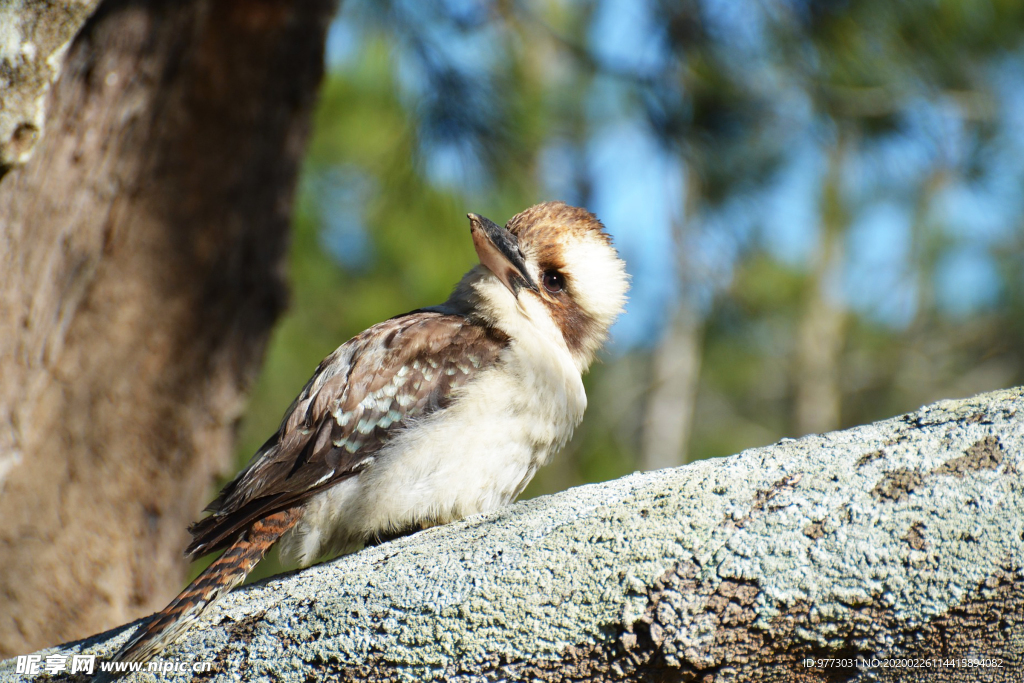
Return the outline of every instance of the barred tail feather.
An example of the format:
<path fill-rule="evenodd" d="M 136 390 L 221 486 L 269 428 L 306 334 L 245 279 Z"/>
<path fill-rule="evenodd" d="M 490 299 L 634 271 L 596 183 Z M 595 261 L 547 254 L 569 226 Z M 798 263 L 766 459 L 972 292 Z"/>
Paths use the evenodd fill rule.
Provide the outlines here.
<path fill-rule="evenodd" d="M 165 608 L 140 627 L 136 632 L 114 656 L 112 660 L 123 662 L 145 662 L 156 656 L 180 637 L 208 608 L 242 582 L 262 559 L 273 544 L 300 519 L 303 509 L 296 507 L 273 514 L 256 522 L 214 562 Z"/>

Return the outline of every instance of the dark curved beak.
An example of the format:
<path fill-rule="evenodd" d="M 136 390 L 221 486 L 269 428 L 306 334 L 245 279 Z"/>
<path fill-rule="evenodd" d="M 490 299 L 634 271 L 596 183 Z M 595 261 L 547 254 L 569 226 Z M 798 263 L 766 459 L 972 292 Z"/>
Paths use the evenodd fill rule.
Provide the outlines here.
<path fill-rule="evenodd" d="M 517 297 L 520 290 L 524 288 L 537 292 L 537 287 L 528 273 L 525 260 L 519 247 L 517 238 L 508 230 L 477 214 L 468 213 L 471 224 L 471 233 L 480 262 L 486 267 Z"/>

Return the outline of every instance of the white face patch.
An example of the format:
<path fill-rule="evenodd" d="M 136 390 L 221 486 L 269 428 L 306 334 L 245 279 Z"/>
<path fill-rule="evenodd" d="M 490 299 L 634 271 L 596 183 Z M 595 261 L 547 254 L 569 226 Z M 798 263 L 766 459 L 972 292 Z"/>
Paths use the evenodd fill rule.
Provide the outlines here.
<path fill-rule="evenodd" d="M 580 308 L 597 322 L 600 328 L 606 332 L 614 320 L 623 310 L 629 285 L 624 261 L 619 258 L 614 248 L 595 235 L 587 234 L 581 239 L 568 239 L 563 244 L 563 254 L 566 274 L 571 295 Z"/>
<path fill-rule="evenodd" d="M 566 281 L 566 293 L 573 303 L 593 323 L 578 330 L 585 333 L 576 337 L 577 344 L 571 349 L 575 363 L 582 373 L 589 367 L 594 355 L 607 336 L 608 330 L 625 305 L 629 282 L 624 263 L 601 233 L 590 231 L 584 233 L 570 232 L 561 235 L 557 245 L 560 270 Z M 532 276 L 543 288 L 543 275 L 534 244 L 524 249 Z M 524 293 L 519 300 L 529 299 L 537 305 L 538 310 L 547 308 L 547 304 L 541 303 L 539 296 Z M 551 319 L 553 329 L 560 338 L 563 333 Z M 550 312 L 545 310 L 544 316 L 550 319 Z"/>

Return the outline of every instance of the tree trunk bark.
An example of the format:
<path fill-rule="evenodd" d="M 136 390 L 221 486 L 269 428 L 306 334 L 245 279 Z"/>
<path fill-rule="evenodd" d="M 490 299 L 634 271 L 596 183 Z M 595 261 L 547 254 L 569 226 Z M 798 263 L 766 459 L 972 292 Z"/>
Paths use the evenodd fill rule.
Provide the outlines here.
<path fill-rule="evenodd" d="M 702 325 L 693 305 L 684 301 L 679 304 L 670 323 L 652 357 L 652 378 L 642 436 L 641 469 L 648 471 L 678 466 L 686 462 L 693 424 L 693 417 L 696 404 L 702 358 Z"/>
<path fill-rule="evenodd" d="M 0 653 L 12 654 L 81 636 L 159 608 L 181 588 L 187 567 L 181 556 L 187 524 L 199 514 L 215 475 L 231 462 L 234 429 L 272 326 L 285 305 L 284 258 L 295 182 L 323 64 L 323 46 L 334 3 L 329 0 L 302 3 L 267 0 L 105 1 L 74 40 L 48 102 L 46 131 L 27 164 L 8 173 L 0 185 L 0 483 Z"/>
<path fill-rule="evenodd" d="M 822 217 L 820 242 L 814 256 L 807 300 L 800 318 L 796 337 L 794 422 L 796 434 L 820 433 L 836 429 L 841 425 L 841 361 L 844 343 L 847 312 L 840 298 L 839 289 L 844 249 L 843 242 L 848 221 L 841 188 L 843 166 L 847 144 L 841 133 L 831 154 L 822 192 L 821 213 Z"/>
<path fill-rule="evenodd" d="M 476 681 L 721 681 L 746 682 L 991 681 L 1022 680 L 1024 657 L 1024 387 L 957 401 L 945 401 L 887 421 L 750 450 L 734 456 L 583 487 L 433 529 L 322 565 L 236 590 L 165 654 L 166 662 L 187 665 L 210 663 L 217 680 Z M 127 627 L 41 654 L 94 654 L 98 667 L 134 629 Z M 16 660 L 0 664 L 0 683 L 16 680 Z"/>
<path fill-rule="evenodd" d="M 685 175 L 685 194 L 682 218 L 673 225 L 679 296 L 679 301 L 651 359 L 651 378 L 642 430 L 640 468 L 647 471 L 682 465 L 688 461 L 703 358 L 703 343 L 704 327 L 695 292 L 700 286 L 706 287 L 712 279 L 706 268 L 693 256 L 690 244 L 695 230 L 699 230 L 703 191 L 700 173 L 693 165 Z"/>
<path fill-rule="evenodd" d="M 47 96 L 59 74 L 65 52 L 82 25 L 98 4 L 99 0 L 56 0 L 48 2 L 27 2 L 23 0 L 8 0 L 0 4 L 0 179 L 10 169 L 27 161 L 43 133 Z"/>

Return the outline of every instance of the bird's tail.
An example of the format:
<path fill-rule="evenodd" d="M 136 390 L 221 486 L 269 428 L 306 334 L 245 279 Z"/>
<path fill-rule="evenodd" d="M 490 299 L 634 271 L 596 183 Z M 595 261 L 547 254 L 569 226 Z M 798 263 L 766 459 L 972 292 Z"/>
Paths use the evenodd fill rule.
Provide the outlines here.
<path fill-rule="evenodd" d="M 167 606 L 139 628 L 136 632 L 114 656 L 112 660 L 120 662 L 147 662 L 175 641 L 214 603 L 243 581 L 276 541 L 298 521 L 302 513 L 300 506 L 275 513 L 257 521 L 234 543 Z"/>

